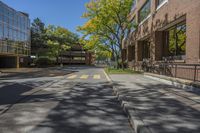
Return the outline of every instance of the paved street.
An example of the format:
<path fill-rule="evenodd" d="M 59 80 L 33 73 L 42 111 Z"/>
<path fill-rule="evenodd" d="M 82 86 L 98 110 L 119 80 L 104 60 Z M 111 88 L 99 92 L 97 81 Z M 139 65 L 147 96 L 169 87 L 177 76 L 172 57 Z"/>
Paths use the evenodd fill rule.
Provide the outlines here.
<path fill-rule="evenodd" d="M 133 132 L 125 115 L 117 99 L 113 94 L 112 88 L 106 78 L 101 68 L 87 67 L 67 67 L 62 69 L 49 69 L 41 70 L 27 74 L 17 74 L 4 76 L 0 77 L 0 133 L 129 133 Z"/>

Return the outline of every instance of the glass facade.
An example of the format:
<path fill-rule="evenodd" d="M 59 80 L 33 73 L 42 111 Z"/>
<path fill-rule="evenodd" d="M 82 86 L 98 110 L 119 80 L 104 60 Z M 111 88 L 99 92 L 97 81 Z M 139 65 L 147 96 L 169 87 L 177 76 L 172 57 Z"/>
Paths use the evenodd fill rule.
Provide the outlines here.
<path fill-rule="evenodd" d="M 28 15 L 24 13 L 16 11 L 13 9 L 9 7 L 0 1 L 0 54 L 5 54 L 24 55 L 29 55 L 30 53 L 30 20 Z"/>

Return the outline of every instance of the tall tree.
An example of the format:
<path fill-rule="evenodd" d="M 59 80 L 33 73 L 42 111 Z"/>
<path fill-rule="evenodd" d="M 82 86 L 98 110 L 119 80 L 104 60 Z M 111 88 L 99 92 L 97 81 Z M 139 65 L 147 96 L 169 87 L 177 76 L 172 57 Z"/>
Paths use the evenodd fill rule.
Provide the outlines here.
<path fill-rule="evenodd" d="M 68 49 L 70 49 L 73 45 L 78 43 L 79 39 L 78 35 L 77 35 L 62 27 L 57 26 L 59 27 L 57 27 L 52 25 L 49 25 L 46 29 L 47 43 L 49 50 L 49 56 L 54 57 L 58 58 L 57 59 L 57 63 L 58 63 L 58 59 L 62 52 L 63 52 Z M 61 60 L 62 62 L 62 57 Z"/>
<path fill-rule="evenodd" d="M 46 32 L 45 29 L 45 25 L 39 18 L 35 18 L 37 19 L 34 19 L 32 24 L 31 25 L 31 44 L 32 54 L 37 54 L 35 55 L 40 56 L 40 53 L 41 55 L 43 49 L 47 47 L 46 42 L 45 36 Z"/>
<path fill-rule="evenodd" d="M 95 55 L 97 61 L 100 60 L 105 60 L 109 58 L 111 58 L 112 53 L 110 47 L 104 44 L 105 43 L 101 40 L 100 39 L 98 36 L 90 36 L 90 39 L 86 40 L 82 40 L 80 41 L 83 45 L 84 43 L 84 49 L 89 51 L 93 53 L 95 53 L 96 57 Z"/>
<path fill-rule="evenodd" d="M 112 51 L 116 61 L 118 65 L 121 60 L 123 65 L 124 64 L 124 60 L 122 60 L 122 46 L 123 40 L 131 29 L 132 28 L 134 28 L 134 23 L 132 23 L 132 20 L 128 18 L 129 13 L 130 13 L 133 2 L 133 0 L 91 0 L 90 2 L 86 4 L 87 12 L 83 14 L 83 18 L 85 18 L 89 20 L 82 26 L 77 28 L 80 32 L 81 30 L 84 35 L 84 37 L 93 36 L 98 36 L 100 41 L 104 41 L 105 46 L 109 46 Z"/>

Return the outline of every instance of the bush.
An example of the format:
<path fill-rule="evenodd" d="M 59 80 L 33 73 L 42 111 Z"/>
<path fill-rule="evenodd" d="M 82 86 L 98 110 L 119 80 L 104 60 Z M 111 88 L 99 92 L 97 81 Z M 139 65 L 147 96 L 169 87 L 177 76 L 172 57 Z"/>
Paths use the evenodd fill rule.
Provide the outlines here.
<path fill-rule="evenodd" d="M 43 58 L 38 58 L 36 62 L 37 67 L 49 67 L 55 65 L 55 61 L 52 60 L 46 57 L 41 57 Z"/>
<path fill-rule="evenodd" d="M 122 67 L 127 68 L 128 68 L 128 63 L 127 62 L 121 63 L 123 62 L 119 62 L 118 67 L 119 68 L 124 68 Z M 122 64 L 123 64 L 123 65 L 122 66 Z"/>

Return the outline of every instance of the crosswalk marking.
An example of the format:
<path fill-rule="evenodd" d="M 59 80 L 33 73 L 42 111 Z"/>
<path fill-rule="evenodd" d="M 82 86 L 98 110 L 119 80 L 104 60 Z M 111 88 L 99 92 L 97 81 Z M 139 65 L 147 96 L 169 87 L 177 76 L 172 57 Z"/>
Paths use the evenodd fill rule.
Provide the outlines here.
<path fill-rule="evenodd" d="M 90 76 L 88 75 L 83 75 L 79 78 L 82 79 L 86 79 Z"/>
<path fill-rule="evenodd" d="M 67 78 L 69 79 L 73 79 L 77 77 L 77 75 L 72 75 Z"/>
<path fill-rule="evenodd" d="M 68 79 L 73 79 L 77 78 L 84 79 L 88 79 L 89 77 L 89 75 L 85 74 L 79 76 L 74 74 L 75 75 L 70 75 L 70 76 L 66 78 Z M 92 78 L 97 80 L 100 79 L 101 79 L 101 78 L 100 74 L 94 74 L 96 75 L 91 75 Z"/>
<path fill-rule="evenodd" d="M 100 79 L 101 78 L 100 75 L 94 75 L 93 78 L 96 79 Z"/>

